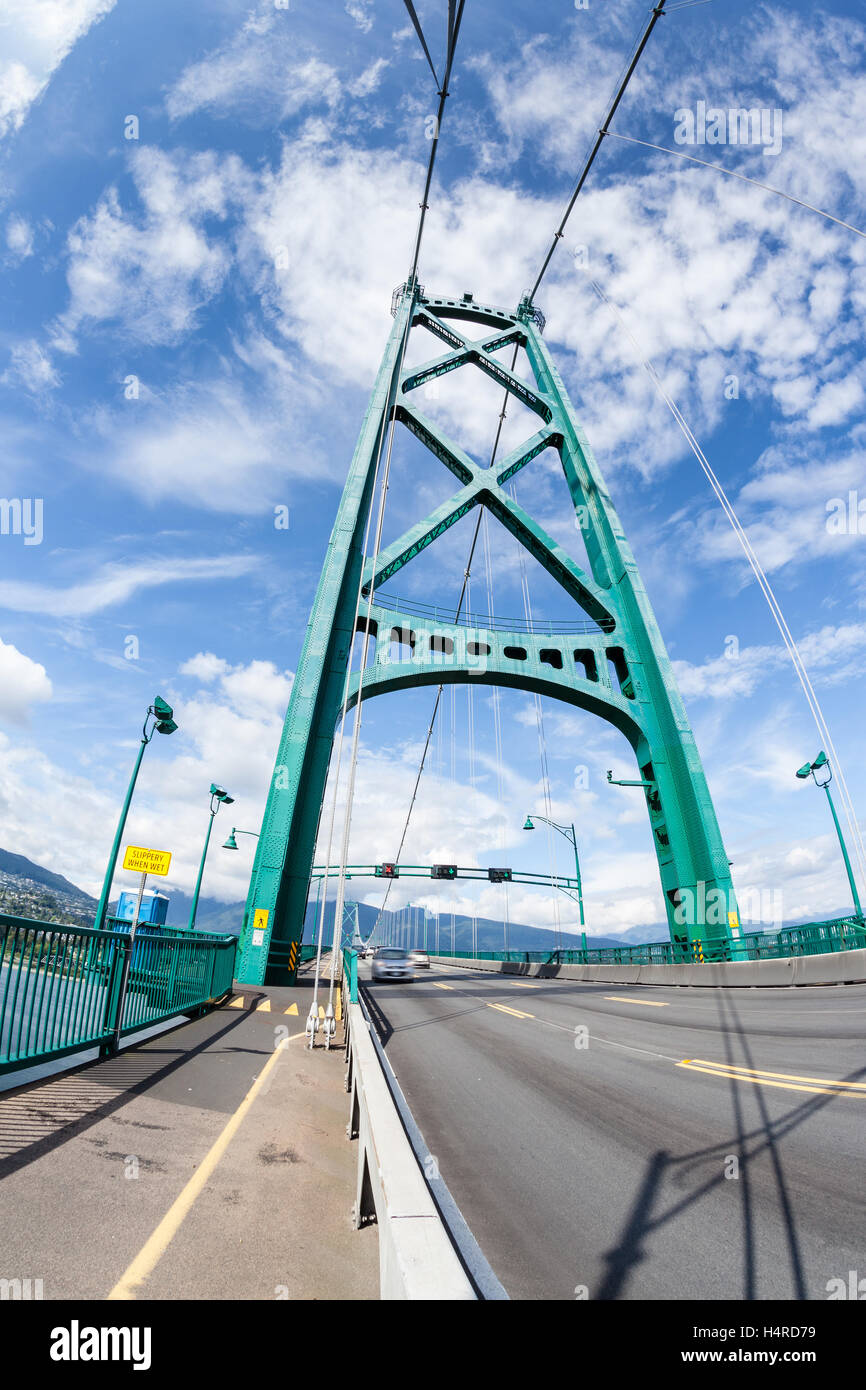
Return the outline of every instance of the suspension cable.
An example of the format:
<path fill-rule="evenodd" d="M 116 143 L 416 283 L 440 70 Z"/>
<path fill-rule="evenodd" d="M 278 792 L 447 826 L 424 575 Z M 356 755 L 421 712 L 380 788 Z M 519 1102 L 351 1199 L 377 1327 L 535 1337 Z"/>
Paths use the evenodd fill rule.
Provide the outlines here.
<path fill-rule="evenodd" d="M 575 204 L 582 190 L 612 120 L 657 22 L 664 11 L 665 0 L 660 0 L 652 10 L 650 19 L 638 43 L 624 76 L 619 83 L 611 105 L 594 141 L 579 178 L 538 275 L 528 296 L 528 304 L 532 303 L 555 252 L 558 243 L 563 237 L 565 228 Z"/>
<path fill-rule="evenodd" d="M 866 238 L 866 232 L 839 218 L 786 192 L 720 164 L 702 159 L 688 153 L 610 131 L 606 131 L 607 135 L 619 140 L 682 158 L 761 188 L 787 200 L 828 220 L 854 233 L 862 238 Z"/>
<path fill-rule="evenodd" d="M 466 0 L 459 0 L 456 9 L 449 3 L 448 38 L 445 72 L 439 95 L 439 104 L 420 210 L 407 292 L 413 295 L 417 292 L 417 273 L 431 185 L 439 143 L 440 132 L 457 43 Z M 345 896 L 345 866 L 347 861 L 362 714 L 362 703 L 359 692 L 353 727 L 348 780 L 334 921 L 342 923 L 342 913 Z M 384 471 L 381 484 L 373 554 L 373 584 L 370 588 L 369 601 L 374 601 L 375 570 L 381 543 L 396 422 L 396 415 L 391 411 Z M 351 657 L 347 664 L 341 715 L 338 751 L 326 863 L 330 865 L 345 725 L 347 716 L 352 663 Z M 368 541 L 384 437 L 385 414 L 383 414 L 371 502 L 365 529 L 365 541 L 356 602 L 355 623 L 356 627 L 363 593 Z M 399 381 L 405 359 L 411 324 L 411 314 L 406 320 L 395 380 Z M 337 951 L 333 949 L 330 969 L 328 1018 L 332 1009 L 336 975 Z M 366 626 L 360 664 L 361 679 L 368 660 L 370 631 Z M 318 970 L 321 948 L 320 938 L 313 1007 L 317 1001 Z"/>
<path fill-rule="evenodd" d="M 665 389 L 651 360 L 646 357 L 619 310 L 597 282 L 593 281 L 592 286 L 599 298 L 609 308 L 636 350 L 657 392 L 672 414 L 697 460 L 735 533 L 768 604 L 798 677 L 821 739 L 831 753 L 841 790 L 846 815 L 861 873 L 866 881 L 866 850 L 842 766 L 819 701 L 807 672 L 795 640 L 791 633 L 774 591 L 728 496 L 702 449 L 675 402 Z"/>

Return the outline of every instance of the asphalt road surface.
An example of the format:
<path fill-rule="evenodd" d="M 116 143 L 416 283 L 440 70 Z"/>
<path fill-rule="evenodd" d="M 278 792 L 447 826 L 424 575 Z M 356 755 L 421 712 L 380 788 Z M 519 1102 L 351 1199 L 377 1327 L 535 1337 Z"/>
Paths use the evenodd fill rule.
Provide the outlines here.
<path fill-rule="evenodd" d="M 402 1089 L 439 1170 L 495 1272 L 513 1299 L 827 1299 L 829 1280 L 866 1274 L 866 1208 L 863 1173 L 866 1126 L 866 986 L 739 989 L 657 988 L 525 979 L 435 966 L 411 983 L 371 983 L 367 964 L 360 971 L 368 1006 Z"/>

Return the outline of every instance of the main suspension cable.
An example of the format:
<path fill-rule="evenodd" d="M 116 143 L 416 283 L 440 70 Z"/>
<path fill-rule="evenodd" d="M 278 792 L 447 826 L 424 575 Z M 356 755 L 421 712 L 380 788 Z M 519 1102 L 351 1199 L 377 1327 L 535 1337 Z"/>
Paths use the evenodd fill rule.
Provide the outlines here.
<path fill-rule="evenodd" d="M 528 296 L 528 303 L 532 304 L 542 280 L 550 264 L 558 243 L 563 237 L 565 228 L 577 200 L 582 190 L 609 127 L 657 22 L 664 12 L 665 0 L 661 0 L 652 10 L 650 19 L 637 45 L 627 69 L 617 88 L 612 102 L 602 125 L 597 134 L 584 166 L 538 275 Z"/>

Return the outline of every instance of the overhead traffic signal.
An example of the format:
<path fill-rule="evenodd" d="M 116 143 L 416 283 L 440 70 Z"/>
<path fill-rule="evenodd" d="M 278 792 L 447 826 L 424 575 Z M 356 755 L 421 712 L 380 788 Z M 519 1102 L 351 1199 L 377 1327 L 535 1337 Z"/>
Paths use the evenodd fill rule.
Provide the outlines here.
<path fill-rule="evenodd" d="M 399 877 L 399 866 L 394 863 L 383 863 L 375 866 L 375 877 L 394 879 Z"/>
<path fill-rule="evenodd" d="M 456 879 L 458 870 L 456 865 L 448 864 L 433 864 L 431 871 L 431 879 L 450 880 Z"/>
<path fill-rule="evenodd" d="M 511 868 L 488 868 L 488 878 L 491 883 L 503 883 L 512 881 L 512 872 Z"/>

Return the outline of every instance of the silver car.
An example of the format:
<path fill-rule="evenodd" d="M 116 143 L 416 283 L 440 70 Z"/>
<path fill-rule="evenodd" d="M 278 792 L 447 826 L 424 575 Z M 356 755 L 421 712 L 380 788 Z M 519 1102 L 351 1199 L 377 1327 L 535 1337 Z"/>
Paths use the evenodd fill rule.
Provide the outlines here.
<path fill-rule="evenodd" d="M 414 980 L 414 964 L 408 953 L 400 948 L 392 947 L 381 947 L 376 950 L 372 964 L 372 980 Z"/>
<path fill-rule="evenodd" d="M 416 968 L 430 968 L 430 960 L 427 952 L 420 949 L 413 949 L 410 953 L 410 957 Z"/>

